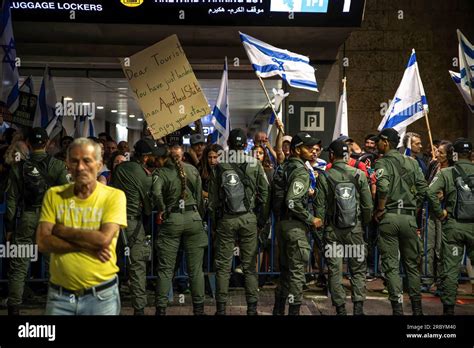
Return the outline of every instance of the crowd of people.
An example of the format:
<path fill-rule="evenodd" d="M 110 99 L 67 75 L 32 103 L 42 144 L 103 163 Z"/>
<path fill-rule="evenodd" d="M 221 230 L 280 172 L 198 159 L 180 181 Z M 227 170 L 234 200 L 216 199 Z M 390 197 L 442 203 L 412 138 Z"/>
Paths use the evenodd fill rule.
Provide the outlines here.
<path fill-rule="evenodd" d="M 189 279 L 194 315 L 204 315 L 205 284 L 203 268 L 204 254 L 209 245 L 207 226 L 211 229 L 213 269 L 216 274 L 216 315 L 225 315 L 233 260 L 236 255 L 243 273 L 248 315 L 256 315 L 258 302 L 258 271 L 269 272 L 270 257 L 274 256 L 275 268 L 280 273 L 275 292 L 274 315 L 290 314 L 299 315 L 308 266 L 312 260 L 320 275 L 318 282 L 325 280 L 324 262 L 327 267 L 328 288 L 337 314 L 346 315 L 342 265 L 347 258 L 355 315 L 362 315 L 366 289 L 366 276 L 378 261 L 372 258 L 371 251 L 377 244 L 381 254 L 381 266 L 394 316 L 403 314 L 403 290 L 400 275 L 400 262 L 407 277 L 406 289 L 415 315 L 423 315 L 421 292 L 438 291 L 446 314 L 454 314 L 460 266 L 465 250 L 470 260 L 474 257 L 473 182 L 472 144 L 465 139 L 434 141 L 434 147 L 423 153 L 421 135 L 408 132 L 402 139 L 394 128 L 367 135 L 362 148 L 351 137 L 343 135 L 327 145 L 303 131 L 290 137 L 279 131 L 273 146 L 264 131 L 253 134 L 253 146 L 247 154 L 249 134 L 241 129 L 232 129 L 225 145 L 209 144 L 199 126 L 155 141 L 148 132 L 130 148 L 126 141 L 117 142 L 105 132 L 87 139 L 64 136 L 57 141 L 51 141 L 43 128 L 35 128 L 24 132 L 10 128 L 2 129 L 0 152 L 0 187 L 6 198 L 5 230 L 7 241 L 18 244 L 36 244 L 49 262 L 49 284 L 46 314 L 120 314 L 117 259 L 126 255 L 131 300 L 135 315 L 143 315 L 147 305 L 146 286 L 147 263 L 153 255 L 156 260 L 156 315 L 165 315 L 180 250 L 184 252 Z M 10 259 L 8 277 L 9 294 L 7 302 L 9 315 L 19 315 L 30 259 Z M 154 245 L 150 245 L 150 215 L 157 211 L 155 223 L 158 230 Z M 190 135 L 190 146 L 186 151 L 182 139 L 186 132 Z M 275 238 L 275 255 L 270 255 L 267 247 Z M 310 238 L 316 242 L 311 256 Z M 272 236 L 272 216 L 276 227 Z M 263 266 L 257 270 L 257 257 Z"/>

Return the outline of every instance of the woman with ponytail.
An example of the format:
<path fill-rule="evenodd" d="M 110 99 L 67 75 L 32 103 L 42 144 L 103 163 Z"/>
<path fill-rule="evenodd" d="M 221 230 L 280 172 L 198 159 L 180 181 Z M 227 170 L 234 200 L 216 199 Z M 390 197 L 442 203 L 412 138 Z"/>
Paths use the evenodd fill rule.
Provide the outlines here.
<path fill-rule="evenodd" d="M 156 242 L 156 249 L 158 257 L 156 300 L 156 315 L 165 315 L 168 302 L 168 294 L 172 283 L 179 246 L 182 239 L 186 258 L 186 262 L 190 280 L 194 315 L 204 315 L 204 301 L 205 291 L 204 284 L 203 261 L 204 250 L 208 243 L 207 234 L 203 227 L 202 218 L 203 210 L 201 178 L 197 169 L 191 165 L 184 163 L 177 157 L 172 155 L 165 145 L 158 145 L 166 147 L 163 156 L 157 158 L 156 162 L 159 168 L 154 174 L 153 183 L 153 195 L 156 201 L 157 208 L 162 218 L 162 222 Z"/>

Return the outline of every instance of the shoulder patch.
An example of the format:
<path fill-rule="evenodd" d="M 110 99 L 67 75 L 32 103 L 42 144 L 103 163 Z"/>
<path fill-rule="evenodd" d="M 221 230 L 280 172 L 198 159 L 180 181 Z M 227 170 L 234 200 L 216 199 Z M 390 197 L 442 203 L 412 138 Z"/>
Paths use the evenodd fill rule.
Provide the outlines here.
<path fill-rule="evenodd" d="M 295 181 L 293 185 L 293 193 L 294 195 L 298 195 L 302 193 L 304 189 L 304 184 L 300 181 Z"/>
<path fill-rule="evenodd" d="M 384 169 L 382 168 L 378 169 L 376 171 L 376 179 L 379 179 L 384 173 Z"/>

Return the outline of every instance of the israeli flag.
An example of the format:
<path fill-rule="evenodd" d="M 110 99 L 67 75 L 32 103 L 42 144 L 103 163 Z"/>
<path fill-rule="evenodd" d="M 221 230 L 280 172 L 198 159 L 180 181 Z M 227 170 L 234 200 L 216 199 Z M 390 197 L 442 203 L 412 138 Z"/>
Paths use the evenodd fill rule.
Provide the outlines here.
<path fill-rule="evenodd" d="M 96 137 L 95 127 L 94 123 L 92 119 L 89 119 L 89 126 L 88 133 L 87 137 Z"/>
<path fill-rule="evenodd" d="M 49 69 L 47 66 L 45 69 L 43 78 L 38 99 L 38 105 L 36 111 L 33 127 L 41 127 L 46 128 L 50 122 L 56 118 L 56 107 L 57 99 L 52 76 L 50 74 Z"/>
<path fill-rule="evenodd" d="M 30 94 L 34 94 L 34 86 L 32 77 L 31 75 L 26 79 L 25 79 L 19 89 L 21 92 L 25 92 Z"/>
<path fill-rule="evenodd" d="M 318 92 L 318 88 L 315 76 L 315 69 L 310 65 L 310 61 L 308 57 L 291 52 L 283 49 L 277 48 L 245 34 L 239 32 L 242 43 L 254 70 L 259 77 L 265 78 L 278 75 L 286 81 L 290 86 Z"/>
<path fill-rule="evenodd" d="M 230 120 L 228 94 L 228 75 L 227 58 L 226 56 L 219 92 L 217 99 L 216 104 L 213 109 L 212 114 L 212 122 L 215 128 L 215 130 L 211 137 L 211 142 L 216 143 L 224 147 L 227 147 L 227 141 L 229 134 L 230 124 Z"/>
<path fill-rule="evenodd" d="M 5 103 L 8 109 L 12 112 L 14 112 L 18 106 L 19 94 L 19 85 L 18 87 L 19 76 L 18 69 L 16 65 L 16 46 L 13 34 L 10 7 L 10 0 L 5 0 L 0 15 L 0 75 L 1 79 L 0 88 L 0 101 Z"/>
<path fill-rule="evenodd" d="M 337 113 L 335 126 L 333 134 L 333 140 L 337 139 L 342 135 L 349 135 L 348 126 L 348 111 L 347 100 L 346 83 L 346 79 L 344 76 L 343 83 L 343 92 L 341 95 L 340 99 Z"/>
<path fill-rule="evenodd" d="M 474 47 L 461 32 L 462 31 L 458 30 L 459 48 L 459 59 L 460 73 L 449 71 L 452 79 L 455 83 L 459 90 L 465 101 L 472 113 L 474 113 L 474 94 L 473 90 L 474 82 L 473 74 L 474 70 Z"/>
<path fill-rule="evenodd" d="M 428 111 L 428 103 L 420 76 L 416 58 L 415 50 L 413 49 L 401 82 L 393 99 L 383 119 L 378 128 L 379 131 L 386 128 L 393 128 L 399 132 L 404 128 L 424 116 L 425 111 Z"/>

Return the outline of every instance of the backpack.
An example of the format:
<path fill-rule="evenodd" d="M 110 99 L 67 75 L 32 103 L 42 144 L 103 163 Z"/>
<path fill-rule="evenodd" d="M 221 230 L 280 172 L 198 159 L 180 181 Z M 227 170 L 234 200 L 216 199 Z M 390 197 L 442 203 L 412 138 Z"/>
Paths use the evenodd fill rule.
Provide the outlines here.
<path fill-rule="evenodd" d="M 461 167 L 456 164 L 453 169 L 454 182 L 456 189 L 456 204 L 454 210 L 454 216 L 456 220 L 461 220 L 467 222 L 474 222 L 474 174 L 467 175 Z"/>
<path fill-rule="evenodd" d="M 273 177 L 271 193 L 271 208 L 273 213 L 275 217 L 279 217 L 285 214 L 286 207 L 285 202 L 286 195 L 288 190 L 288 179 L 292 172 L 297 166 L 290 164 L 292 162 L 286 161 L 282 164 L 278 165 L 274 172 Z"/>
<path fill-rule="evenodd" d="M 355 176 L 349 175 L 349 180 L 341 182 L 337 182 L 327 174 L 326 177 L 331 186 L 334 193 L 334 212 L 332 218 L 334 226 L 340 229 L 352 228 L 356 226 L 359 208 L 357 197 L 359 173 L 358 172 Z M 342 169 L 334 166 L 332 168 L 340 172 L 345 177 L 346 172 Z"/>
<path fill-rule="evenodd" d="M 249 186 L 253 191 L 251 179 L 245 174 L 247 163 L 242 164 L 243 170 L 238 164 L 232 163 L 229 168 L 218 164 L 217 171 L 217 177 L 220 183 L 220 200 L 223 205 L 225 213 L 234 214 L 246 213 L 250 211 L 250 201 L 247 194 Z"/>
<path fill-rule="evenodd" d="M 48 170 L 53 157 L 48 155 L 43 161 L 37 162 L 31 159 L 24 161 L 22 161 L 21 172 L 23 180 L 23 198 L 24 208 L 37 208 L 41 207 L 43 198 L 46 192 L 52 185 L 51 180 L 48 175 Z"/>

